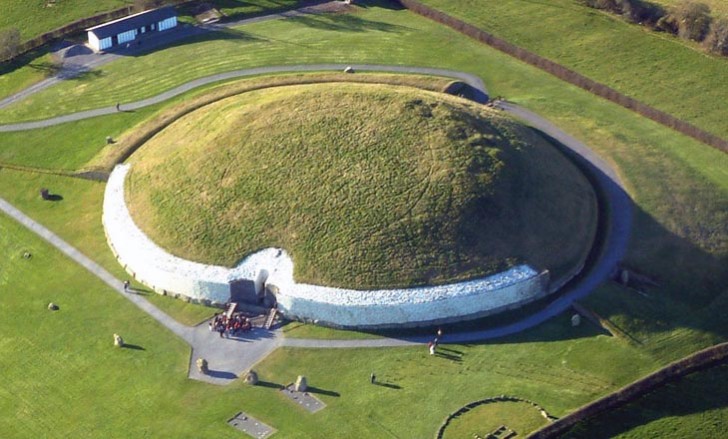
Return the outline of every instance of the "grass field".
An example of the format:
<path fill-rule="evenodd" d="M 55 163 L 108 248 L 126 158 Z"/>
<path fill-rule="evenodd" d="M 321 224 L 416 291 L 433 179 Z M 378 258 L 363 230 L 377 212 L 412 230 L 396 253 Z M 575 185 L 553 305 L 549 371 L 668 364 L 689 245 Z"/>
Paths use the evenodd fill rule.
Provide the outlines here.
<path fill-rule="evenodd" d="M 708 56 L 695 45 L 661 33 L 651 32 L 639 26 L 632 25 L 613 15 L 585 7 L 572 0 L 548 0 L 544 2 L 533 2 L 526 0 L 423 0 L 426 4 L 461 19 L 508 41 L 565 66 L 621 92 L 724 138 L 728 138 L 728 125 L 723 120 L 728 100 L 728 90 L 725 79 L 728 75 L 728 58 Z M 566 42 L 563 37 L 567 32 L 569 37 Z"/>
<path fill-rule="evenodd" d="M 377 85 L 323 84 L 285 87 L 252 92 L 211 104 L 173 123 L 134 154 L 127 189 L 130 209 L 140 227 L 156 242 L 183 258 L 214 264 L 234 265 L 244 256 L 264 247 L 279 246 L 287 249 L 294 259 L 296 276 L 301 282 L 362 288 L 439 283 L 495 273 L 517 263 L 528 263 L 538 270 L 549 269 L 556 279 L 583 262 L 594 238 L 596 220 L 596 198 L 587 181 L 573 165 L 550 146 L 494 111 L 487 112 L 458 99 L 412 89 Z"/>
<path fill-rule="evenodd" d="M 699 3 L 705 4 L 709 6 L 711 10 L 711 14 L 714 18 L 723 17 L 728 17 L 728 3 L 723 0 L 700 0 Z M 682 0 L 651 0 L 653 3 L 662 5 L 668 7 L 668 8 L 682 3 Z"/>
<path fill-rule="evenodd" d="M 473 400 L 503 393 L 533 399 L 558 417 L 672 359 L 727 338 L 726 322 L 728 175 L 727 156 L 537 71 L 405 11 L 369 7 L 354 18 L 325 16 L 307 20 L 270 22 L 238 28 L 247 38 L 199 41 L 143 57 L 106 65 L 99 76 L 64 86 L 35 102 L 25 117 L 36 119 L 88 105 L 112 104 L 126 93 L 144 96 L 205 73 L 254 64 L 360 60 L 441 66 L 470 71 L 483 77 L 492 95 L 503 95 L 543 115 L 584 141 L 617 168 L 637 206 L 627 264 L 657 280 L 660 286 L 645 288 L 647 296 L 607 285 L 591 296 L 588 305 L 635 336 L 639 343 L 582 332 L 567 332 L 568 321 L 556 320 L 518 337 L 478 346 L 452 347 L 464 354 L 462 362 L 427 363 L 421 349 L 346 351 L 278 350 L 258 368 L 265 382 L 288 383 L 301 373 L 311 377 L 313 385 L 333 393 L 321 396 L 330 407 L 318 415 L 308 416 L 289 407 L 271 388 L 215 388 L 184 380 L 188 352 L 145 316 L 101 288 L 81 270 L 61 259 L 44 259 L 44 245 L 2 218 L 0 286 L 0 367 L 7 372 L 0 384 L 0 430 L 8 437 L 44 436 L 51 422 L 58 437 L 110 437 L 123 431 L 131 436 L 183 436 L 186 431 L 205 431 L 216 437 L 240 437 L 222 422 L 242 409 L 281 429 L 281 437 L 357 436 L 362 437 L 429 437 L 448 413 Z M 107 266 L 115 265 L 101 235 L 84 231 L 99 230 L 101 184 L 51 176 L 41 176 L 0 169 L 0 194 Z M 685 409 L 645 410 L 608 421 L 630 428 L 618 433 L 631 437 L 693 436 L 726 418 L 725 402 L 715 403 L 688 402 Z M 51 291 L 63 310 L 81 308 L 68 300 L 83 300 L 83 313 L 63 317 L 56 327 L 49 318 L 33 319 L 32 309 L 45 314 Z M 52 266 L 55 277 L 19 264 L 18 249 L 30 248 L 44 267 Z M 117 331 L 146 351 L 111 351 L 111 333 Z M 54 205 L 37 204 L 39 186 L 62 194 L 65 200 Z M 362 389 L 372 370 L 399 388 Z M 675 72 L 676 77 L 700 78 L 700 63 Z M 707 101 L 726 92 L 726 84 L 718 84 L 707 92 L 697 91 Z M 639 78 L 650 77 L 639 61 L 622 67 Z M 153 65 L 160 84 L 139 76 Z M 94 316 L 95 330 L 77 326 L 88 314 Z M 726 114 L 721 101 L 711 107 L 716 116 Z M 726 381 L 718 374 L 707 382 Z M 689 384 L 699 395 L 702 386 Z M 99 358 L 90 369 L 89 358 Z"/>
<path fill-rule="evenodd" d="M 239 437 L 239 433 L 224 422 L 242 409 L 279 429 L 281 437 L 341 437 L 354 434 L 363 438 L 377 438 L 390 434 L 406 438 L 429 436 L 450 410 L 487 393 L 512 393 L 535 400 L 559 415 L 656 367 L 653 362 L 631 347 L 609 337 L 597 336 L 589 326 L 573 330 L 566 319 L 559 319 L 530 334 L 491 344 L 447 347 L 459 360 L 428 356 L 424 348 L 347 350 L 345 361 L 341 361 L 341 350 L 279 350 L 256 368 L 267 386 L 247 387 L 240 383 L 222 387 L 190 381 L 186 378 L 188 355 L 186 346 L 127 301 L 14 222 L 0 216 L 0 254 L 2 259 L 0 307 L 0 328 L 4 336 L 0 345 L 0 366 L 5 370 L 0 385 L 0 430 L 5 438 L 28 437 L 117 437 L 121 434 L 127 437 Z M 291 381 L 303 373 L 329 407 L 315 416 L 291 405 L 274 387 Z M 120 332 L 132 349 L 113 348 L 111 334 Z M 394 387 L 370 386 L 367 381 L 370 371 L 377 371 L 381 381 Z M 52 300 L 61 307 L 57 312 L 48 311 L 45 306 Z M 22 259 L 23 251 L 31 251 L 33 258 Z M 537 378 L 532 375 L 536 369 L 543 373 Z M 50 277 L 46 267 L 54 267 Z M 409 422 L 417 416 L 420 422 Z"/>

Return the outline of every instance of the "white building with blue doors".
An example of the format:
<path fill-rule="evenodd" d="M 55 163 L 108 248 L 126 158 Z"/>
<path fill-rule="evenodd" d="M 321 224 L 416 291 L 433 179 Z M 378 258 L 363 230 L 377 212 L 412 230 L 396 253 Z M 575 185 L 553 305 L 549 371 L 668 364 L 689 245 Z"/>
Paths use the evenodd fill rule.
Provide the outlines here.
<path fill-rule="evenodd" d="M 139 38 L 145 34 L 153 35 L 160 32 L 173 28 L 177 26 L 177 16 L 173 6 L 162 7 L 135 14 L 87 29 L 88 37 L 88 45 L 95 51 L 102 51 L 125 45 Z"/>

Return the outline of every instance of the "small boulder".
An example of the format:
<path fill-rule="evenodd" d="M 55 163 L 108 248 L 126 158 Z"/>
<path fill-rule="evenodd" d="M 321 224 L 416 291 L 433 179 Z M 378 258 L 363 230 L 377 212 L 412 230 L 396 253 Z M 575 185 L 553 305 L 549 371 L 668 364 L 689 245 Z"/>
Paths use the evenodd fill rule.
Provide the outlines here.
<path fill-rule="evenodd" d="M 246 384 L 251 385 L 255 385 L 259 382 L 259 378 L 257 372 L 254 370 L 250 370 L 244 375 L 243 380 Z"/>
<path fill-rule="evenodd" d="M 48 304 L 48 309 L 52 311 L 55 311 L 59 309 L 59 306 L 52 302 Z"/>
<path fill-rule="evenodd" d="M 574 314 L 571 318 L 571 323 L 572 327 L 576 327 L 580 325 L 581 321 L 581 316 L 578 314 Z"/>
<path fill-rule="evenodd" d="M 197 364 L 198 371 L 204 374 L 207 374 L 209 370 L 208 365 L 208 361 L 203 358 L 198 358 L 196 361 L 196 366 Z"/>
<path fill-rule="evenodd" d="M 298 376 L 298 377 L 294 385 L 294 390 L 298 392 L 304 392 L 308 389 L 307 380 L 304 376 Z"/>
<path fill-rule="evenodd" d="M 354 68 L 350 66 L 348 66 L 344 69 L 344 73 L 354 73 Z"/>
<path fill-rule="evenodd" d="M 118 347 L 122 347 L 124 346 L 124 342 L 123 338 L 119 335 L 117 334 L 113 334 L 114 342 L 114 346 Z"/>

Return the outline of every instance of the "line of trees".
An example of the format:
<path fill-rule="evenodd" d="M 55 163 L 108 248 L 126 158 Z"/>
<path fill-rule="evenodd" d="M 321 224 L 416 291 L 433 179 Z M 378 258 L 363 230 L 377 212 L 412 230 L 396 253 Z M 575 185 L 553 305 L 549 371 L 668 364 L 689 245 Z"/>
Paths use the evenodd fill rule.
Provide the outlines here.
<path fill-rule="evenodd" d="M 692 0 L 684 0 L 672 7 L 667 9 L 660 5 L 643 0 L 579 0 L 586 6 L 611 12 L 622 16 L 631 22 L 647 26 L 656 31 L 667 32 L 678 36 L 683 39 L 701 42 L 709 52 L 728 57 L 728 18 L 712 18 L 710 7 L 706 4 Z"/>

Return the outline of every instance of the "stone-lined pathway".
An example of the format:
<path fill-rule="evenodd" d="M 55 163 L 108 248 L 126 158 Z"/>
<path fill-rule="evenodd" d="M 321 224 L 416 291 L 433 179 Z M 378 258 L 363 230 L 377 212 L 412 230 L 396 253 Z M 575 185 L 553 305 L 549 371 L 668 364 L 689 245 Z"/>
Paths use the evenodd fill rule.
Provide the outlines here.
<path fill-rule="evenodd" d="M 189 377 L 215 384 L 228 384 L 280 346 L 304 348 L 346 348 L 411 346 L 429 341 L 430 337 L 384 338 L 365 340 L 336 340 L 286 339 L 279 330 L 267 331 L 258 328 L 239 339 L 221 339 L 218 334 L 210 332 L 206 324 L 190 327 L 180 324 L 139 295 L 124 292 L 123 283 L 55 234 L 18 210 L 0 197 L 0 210 L 18 221 L 88 270 L 192 346 Z M 475 342 L 514 334 L 533 327 L 567 310 L 572 302 L 587 295 L 608 278 L 626 251 L 631 226 L 632 203 L 614 171 L 583 143 L 565 133 L 552 123 L 527 110 L 506 102 L 497 102 L 496 106 L 560 141 L 590 170 L 610 207 L 608 222 L 610 227 L 601 254 L 577 283 L 544 308 L 524 319 L 502 327 L 445 335 L 445 343 Z M 123 105 L 123 109 L 135 109 L 161 102 L 186 91 L 208 83 L 248 75 L 285 72 L 343 70 L 345 64 L 317 64 L 315 65 L 262 67 L 218 74 L 195 80 L 151 98 Z M 476 100 L 482 103 L 488 102 L 487 92 L 480 78 L 464 73 L 441 69 L 415 67 L 350 64 L 357 70 L 426 74 L 453 77 L 461 80 L 479 91 Z M 0 131 L 28 130 L 117 112 L 114 106 L 44 120 L 0 126 Z M 206 375 L 199 374 L 194 363 L 199 356 L 208 360 L 210 373 Z M 285 13 L 251 19 L 257 21 L 286 15 Z M 86 66 L 97 66 L 101 64 L 89 62 Z M 241 23 L 227 23 L 231 26 Z"/>

